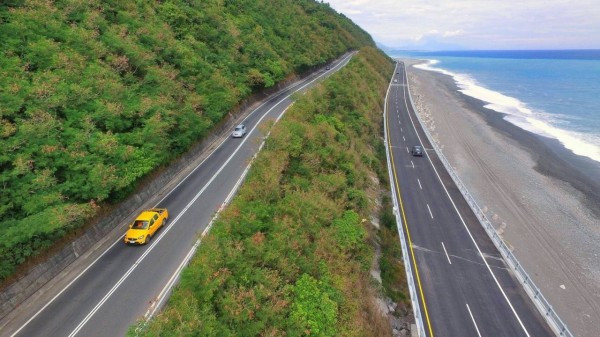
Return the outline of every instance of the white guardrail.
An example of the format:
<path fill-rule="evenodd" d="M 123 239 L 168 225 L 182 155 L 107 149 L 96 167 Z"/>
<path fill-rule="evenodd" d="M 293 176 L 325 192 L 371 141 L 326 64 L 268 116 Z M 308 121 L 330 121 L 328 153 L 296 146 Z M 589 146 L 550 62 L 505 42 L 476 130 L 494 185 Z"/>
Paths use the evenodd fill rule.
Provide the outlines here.
<path fill-rule="evenodd" d="M 540 290 L 536 285 L 512 252 L 502 239 L 466 187 L 454 171 L 451 165 L 435 142 L 419 115 L 412 100 L 409 90 L 408 90 L 410 103 L 426 135 L 447 171 L 450 175 L 488 235 L 514 273 L 526 292 L 532 300 L 539 311 L 553 330 L 559 336 L 573 337 L 567 326 L 560 318 L 546 298 L 542 294 Z M 407 72 L 404 71 L 407 88 L 410 89 L 408 79 Z M 388 160 L 388 169 L 389 167 L 389 158 Z M 413 293 L 410 294 L 412 299 Z"/>

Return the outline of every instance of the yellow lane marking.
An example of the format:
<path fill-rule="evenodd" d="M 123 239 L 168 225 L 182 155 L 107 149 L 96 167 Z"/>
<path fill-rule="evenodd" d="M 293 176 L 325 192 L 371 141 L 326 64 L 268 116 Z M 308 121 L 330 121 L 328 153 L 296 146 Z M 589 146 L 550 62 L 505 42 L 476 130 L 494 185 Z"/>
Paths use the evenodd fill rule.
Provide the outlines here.
<path fill-rule="evenodd" d="M 418 286 L 423 305 L 426 320 L 429 331 L 430 337 L 434 337 L 429 317 L 424 294 L 420 280 L 418 269 L 409 230 L 406 218 L 399 186 L 394 160 L 391 143 L 391 138 L 389 130 L 389 121 L 388 114 L 386 114 L 386 119 L 388 119 L 387 125 L 388 143 L 389 150 L 395 184 L 396 186 L 398 199 L 400 204 L 401 212 L 410 249 Z"/>

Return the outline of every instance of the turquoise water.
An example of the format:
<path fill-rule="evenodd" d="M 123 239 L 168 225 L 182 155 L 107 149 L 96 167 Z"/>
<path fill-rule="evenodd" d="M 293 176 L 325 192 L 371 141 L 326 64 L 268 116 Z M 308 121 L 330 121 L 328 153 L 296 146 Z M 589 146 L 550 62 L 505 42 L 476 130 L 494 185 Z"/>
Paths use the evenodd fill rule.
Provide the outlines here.
<path fill-rule="evenodd" d="M 429 60 L 418 68 L 445 73 L 453 77 L 463 93 L 488 103 L 486 107 L 506 114 L 505 119 L 526 130 L 545 136 L 557 139 L 566 147 L 575 153 L 600 162 L 600 50 L 573 51 L 474 51 L 452 52 L 387 52 L 391 57 L 408 57 Z"/>

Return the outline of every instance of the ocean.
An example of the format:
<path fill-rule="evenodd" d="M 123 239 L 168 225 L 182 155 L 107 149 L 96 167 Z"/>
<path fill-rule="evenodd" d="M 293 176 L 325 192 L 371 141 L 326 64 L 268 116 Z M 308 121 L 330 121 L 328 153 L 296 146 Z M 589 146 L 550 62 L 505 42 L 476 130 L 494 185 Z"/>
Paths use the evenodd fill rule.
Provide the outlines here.
<path fill-rule="evenodd" d="M 505 114 L 505 119 L 521 128 L 540 135 L 556 139 L 575 154 L 600 162 L 600 50 L 531 50 L 529 51 L 452 51 L 444 52 L 388 51 L 390 57 L 401 57 L 427 60 L 427 62 L 416 66 L 422 69 L 444 73 L 453 77 L 462 93 L 487 102 L 486 107 Z"/>

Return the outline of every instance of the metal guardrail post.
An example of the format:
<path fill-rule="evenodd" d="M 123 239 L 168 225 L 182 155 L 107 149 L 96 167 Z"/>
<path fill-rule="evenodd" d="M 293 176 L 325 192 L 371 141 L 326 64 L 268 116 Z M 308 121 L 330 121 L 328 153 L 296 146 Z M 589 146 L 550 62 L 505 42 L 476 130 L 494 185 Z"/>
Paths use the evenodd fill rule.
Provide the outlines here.
<path fill-rule="evenodd" d="M 437 155 L 464 197 L 472 210 L 477 215 L 481 214 L 481 217 L 477 216 L 482 226 L 500 253 L 507 264 L 515 274 L 529 297 L 531 298 L 539 312 L 543 315 L 546 321 L 556 334 L 558 336 L 574 337 L 574 336 L 549 303 L 518 261 L 516 257 L 504 242 L 466 187 L 462 182 L 435 142 L 418 113 L 410 94 L 410 86 L 408 80 L 408 73 L 404 71 L 409 100 L 419 123 Z"/>

